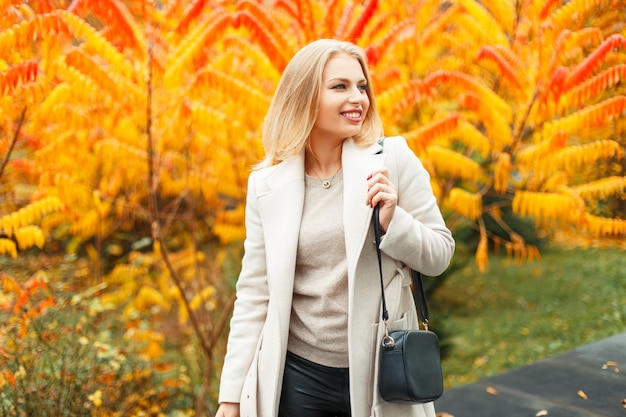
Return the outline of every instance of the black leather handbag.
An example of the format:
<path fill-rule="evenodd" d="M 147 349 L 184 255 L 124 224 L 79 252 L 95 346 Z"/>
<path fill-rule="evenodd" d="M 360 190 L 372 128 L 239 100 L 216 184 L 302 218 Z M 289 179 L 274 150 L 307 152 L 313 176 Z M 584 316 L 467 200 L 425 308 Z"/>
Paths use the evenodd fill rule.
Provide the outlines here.
<path fill-rule="evenodd" d="M 411 270 L 413 289 L 413 296 L 424 330 L 400 330 L 389 332 L 387 323 L 388 315 L 386 304 L 382 271 L 382 261 L 380 245 L 379 209 L 377 205 L 374 209 L 374 227 L 381 283 L 382 317 L 385 328 L 385 334 L 381 342 L 379 356 L 378 387 L 382 398 L 387 402 L 402 403 L 426 403 L 438 399 L 443 393 L 443 375 L 441 365 L 439 341 L 437 335 L 428 329 L 428 310 L 421 275 L 418 271 Z"/>

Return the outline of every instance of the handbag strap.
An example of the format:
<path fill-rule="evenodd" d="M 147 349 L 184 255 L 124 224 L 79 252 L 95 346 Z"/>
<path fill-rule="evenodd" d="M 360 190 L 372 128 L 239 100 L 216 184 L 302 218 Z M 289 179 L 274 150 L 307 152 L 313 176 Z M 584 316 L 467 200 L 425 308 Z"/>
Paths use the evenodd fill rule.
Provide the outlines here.
<path fill-rule="evenodd" d="M 411 270 L 411 275 L 413 287 L 413 294 L 414 302 L 417 308 L 419 316 L 425 329 L 428 330 L 429 316 L 427 303 L 422 280 L 421 273 L 412 269 Z M 382 268 L 382 256 L 380 246 L 381 238 L 379 216 L 379 206 L 375 205 L 373 212 L 373 218 L 375 239 L 380 277 L 382 306 L 382 319 L 385 324 L 387 339 L 388 337 L 388 329 L 387 327 L 388 313 L 385 296 Z M 388 343 L 384 338 L 383 344 Z"/>

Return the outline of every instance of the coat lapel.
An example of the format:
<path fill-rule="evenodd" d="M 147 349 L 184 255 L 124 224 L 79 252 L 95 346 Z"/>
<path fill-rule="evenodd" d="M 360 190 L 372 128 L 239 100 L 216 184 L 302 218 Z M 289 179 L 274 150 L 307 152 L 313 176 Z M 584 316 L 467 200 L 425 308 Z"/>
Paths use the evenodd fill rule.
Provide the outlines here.
<path fill-rule="evenodd" d="M 280 297 L 281 311 L 290 311 L 291 297 L 287 295 L 292 292 L 299 233 L 304 201 L 304 155 L 302 154 L 284 161 L 268 174 L 265 179 L 266 190 L 258 195 L 259 210 L 263 219 L 266 247 L 266 259 L 271 260 L 267 265 L 270 288 L 274 286 L 284 289 L 283 297 Z"/>
<path fill-rule="evenodd" d="M 264 330 L 263 364 L 258 367 L 264 384 L 259 387 L 259 392 L 265 393 L 259 397 L 260 416 L 276 415 L 277 411 L 288 336 L 299 233 L 304 201 L 304 154 L 288 159 L 266 171 L 266 175 L 258 186 L 257 197 L 259 212 L 263 222 L 268 283 L 270 294 L 270 303 L 268 310 L 267 325 Z"/>

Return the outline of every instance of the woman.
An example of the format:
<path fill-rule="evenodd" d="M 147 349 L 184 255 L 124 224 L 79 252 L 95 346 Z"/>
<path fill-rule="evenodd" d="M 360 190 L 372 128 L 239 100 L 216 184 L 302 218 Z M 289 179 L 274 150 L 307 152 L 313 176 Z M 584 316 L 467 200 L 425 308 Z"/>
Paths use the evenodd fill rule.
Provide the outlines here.
<path fill-rule="evenodd" d="M 371 219 L 373 206 L 380 205 L 384 280 L 391 329 L 418 327 L 410 286 L 409 267 L 431 276 L 441 274 L 448 266 L 454 251 L 454 239 L 445 225 L 430 186 L 428 174 L 402 137 L 386 138 L 381 154 L 382 123 L 377 113 L 363 50 L 350 43 L 324 39 L 309 44 L 295 55 L 284 71 L 266 117 L 263 135 L 266 158 L 250 176 L 248 185 L 245 251 L 221 380 L 217 417 L 241 417 L 435 416 L 433 404 L 407 405 L 384 403 L 376 387 L 378 345 L 385 329 L 380 323 L 380 281 Z"/>

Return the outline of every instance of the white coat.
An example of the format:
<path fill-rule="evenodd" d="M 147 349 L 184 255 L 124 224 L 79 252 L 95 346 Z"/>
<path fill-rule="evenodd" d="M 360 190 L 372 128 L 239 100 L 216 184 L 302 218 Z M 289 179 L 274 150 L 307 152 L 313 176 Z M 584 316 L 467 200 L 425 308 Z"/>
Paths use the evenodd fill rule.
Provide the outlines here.
<path fill-rule="evenodd" d="M 385 328 L 381 324 L 380 280 L 372 224 L 372 209 L 366 204 L 367 178 L 372 171 L 385 165 L 389 170 L 389 178 L 398 191 L 398 204 L 381 245 L 390 329 L 417 328 L 418 324 L 410 287 L 411 277 L 405 265 L 430 276 L 440 275 L 449 265 L 455 246 L 452 235 L 445 225 L 431 188 L 428 174 L 402 137 L 387 137 L 384 144 L 384 152 L 380 155 L 381 145 L 359 147 L 351 138 L 344 141 L 342 155 L 344 190 L 344 223 L 348 273 L 349 309 L 347 336 L 349 349 L 350 396 L 353 417 L 383 416 L 404 417 L 435 417 L 433 403 L 412 405 L 386 403 L 379 396 L 377 386 L 377 352 Z M 304 199 L 304 155 L 300 154 L 271 167 L 255 171 L 250 175 L 247 196 L 245 253 L 237 286 L 237 295 L 221 378 L 219 402 L 240 402 L 241 417 L 277 417 L 289 329 L 298 236 Z"/>

